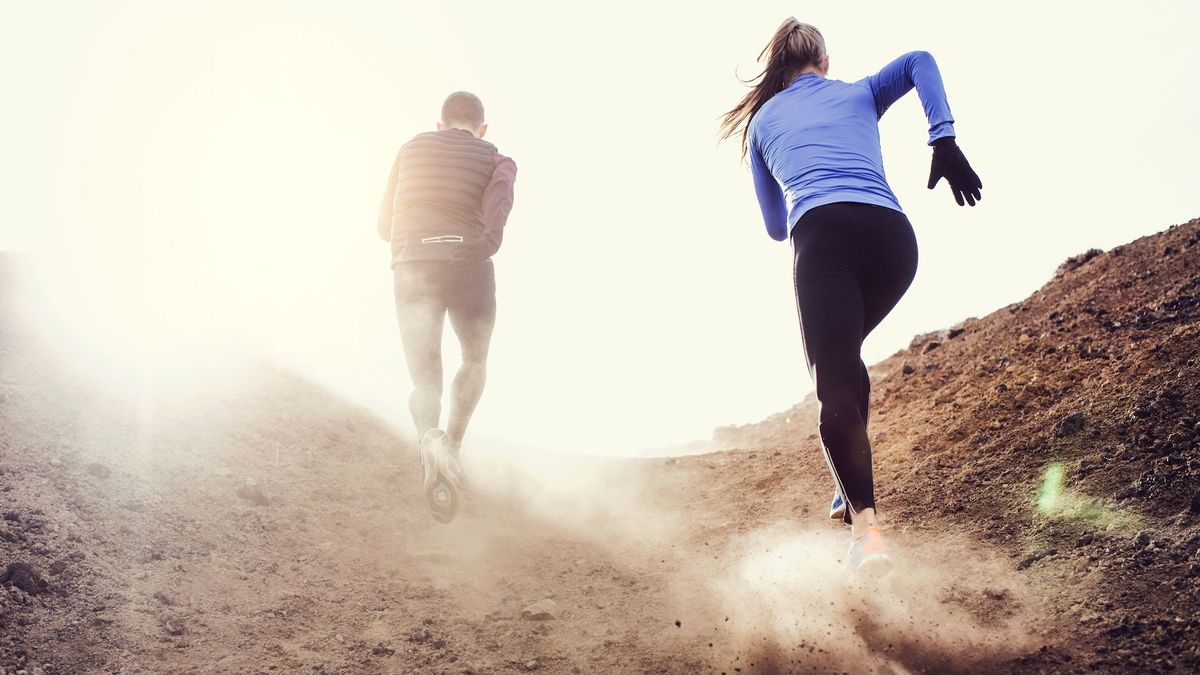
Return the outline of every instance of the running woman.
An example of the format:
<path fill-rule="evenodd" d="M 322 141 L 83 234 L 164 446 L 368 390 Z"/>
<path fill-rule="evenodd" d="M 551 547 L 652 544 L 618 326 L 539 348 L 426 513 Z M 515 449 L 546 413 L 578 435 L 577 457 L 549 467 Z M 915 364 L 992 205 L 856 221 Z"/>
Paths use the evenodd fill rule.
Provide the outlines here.
<path fill-rule="evenodd" d="M 425 490 L 435 517 L 444 522 L 452 518 L 457 507 L 457 489 L 465 483 L 459 457 L 466 430 L 485 386 L 487 357 L 496 316 L 495 277 L 491 257 L 499 250 L 505 225 L 512 207 L 516 164 L 483 138 L 487 130 L 481 99 L 468 92 L 454 92 L 444 102 L 437 130 L 419 134 L 400 148 L 389 177 L 378 220 L 378 234 L 391 245 L 396 308 L 405 358 L 414 387 L 409 400 L 425 474 Z M 449 417 L 444 432 L 440 425 L 443 393 L 442 336 L 446 316 L 461 345 L 462 363 L 452 382 Z M 442 478 L 448 478 L 453 486 L 446 486 Z"/>
<path fill-rule="evenodd" d="M 790 237 L 794 255 L 794 285 L 806 362 L 815 384 L 819 408 L 819 435 L 836 487 L 830 516 L 851 524 L 853 541 L 847 562 L 854 571 L 887 561 L 887 550 L 877 522 L 870 442 L 867 433 L 870 381 L 860 353 L 863 341 L 900 300 L 914 278 L 918 260 L 915 235 L 885 177 L 877 121 L 892 104 L 915 87 L 928 121 L 932 160 L 928 189 L 945 177 L 958 205 L 978 203 L 983 185 L 956 144 L 955 132 L 940 73 L 932 56 L 921 51 L 904 54 L 874 74 L 852 83 L 827 78 L 829 59 L 823 37 L 816 27 L 788 18 L 759 56 L 767 62 L 755 85 L 722 120 L 723 138 L 741 136 L 743 157 L 748 156 L 755 189 L 768 234 L 779 242 Z"/>

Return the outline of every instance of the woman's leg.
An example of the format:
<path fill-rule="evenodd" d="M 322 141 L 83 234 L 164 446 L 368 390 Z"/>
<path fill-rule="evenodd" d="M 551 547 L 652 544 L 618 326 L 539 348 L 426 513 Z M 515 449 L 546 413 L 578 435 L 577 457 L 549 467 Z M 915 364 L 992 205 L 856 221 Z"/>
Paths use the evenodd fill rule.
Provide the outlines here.
<path fill-rule="evenodd" d="M 841 203 L 816 208 L 806 214 L 793 232 L 795 290 L 807 365 L 815 382 L 819 409 L 819 432 L 825 456 L 839 490 L 848 503 L 848 514 L 874 507 L 871 449 L 866 433 L 863 410 L 867 392 L 863 391 L 862 362 L 859 354 L 864 326 L 865 305 L 857 268 L 860 247 L 854 232 L 852 215 Z"/>
<path fill-rule="evenodd" d="M 855 524 L 855 532 L 874 525 L 874 492 L 871 448 L 866 429 L 869 406 L 870 381 L 860 355 L 862 341 L 895 305 L 911 282 L 916 266 L 915 239 L 904 215 L 889 209 L 858 204 L 834 204 L 809 211 L 793 233 L 796 293 L 807 363 L 816 384 L 819 406 L 819 429 L 825 454 L 838 487 L 848 504 L 846 520 Z"/>

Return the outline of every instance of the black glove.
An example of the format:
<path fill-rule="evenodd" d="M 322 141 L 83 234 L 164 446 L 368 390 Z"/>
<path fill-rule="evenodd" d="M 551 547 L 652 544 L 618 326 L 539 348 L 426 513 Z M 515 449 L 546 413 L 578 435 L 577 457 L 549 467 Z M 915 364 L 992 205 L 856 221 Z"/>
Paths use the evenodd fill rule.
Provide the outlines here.
<path fill-rule="evenodd" d="M 982 183 L 975 171 L 971 167 L 957 144 L 954 137 L 941 137 L 933 142 L 933 153 L 930 174 L 927 187 L 932 190 L 941 178 L 945 177 L 959 206 L 964 205 L 964 200 L 973 207 L 981 198 Z"/>
<path fill-rule="evenodd" d="M 450 260 L 451 267 L 464 267 L 479 264 L 491 257 L 493 251 L 489 242 L 484 239 L 457 244 Z"/>

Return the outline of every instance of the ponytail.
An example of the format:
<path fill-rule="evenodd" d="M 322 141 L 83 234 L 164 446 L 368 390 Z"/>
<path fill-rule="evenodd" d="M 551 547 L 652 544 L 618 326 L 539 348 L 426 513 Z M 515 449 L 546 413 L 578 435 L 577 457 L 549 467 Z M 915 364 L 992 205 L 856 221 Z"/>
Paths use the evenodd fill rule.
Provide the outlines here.
<path fill-rule="evenodd" d="M 784 21 L 756 59 L 761 63 L 766 55 L 766 62 L 762 72 L 750 80 L 743 80 L 747 85 L 758 81 L 736 106 L 723 116 L 721 126 L 721 139 L 728 139 L 736 135 L 741 135 L 741 152 L 744 160 L 748 151 L 749 123 L 766 102 L 789 85 L 799 72 L 810 65 L 818 64 L 827 56 L 824 40 L 818 29 L 811 25 L 799 22 L 793 17 Z"/>

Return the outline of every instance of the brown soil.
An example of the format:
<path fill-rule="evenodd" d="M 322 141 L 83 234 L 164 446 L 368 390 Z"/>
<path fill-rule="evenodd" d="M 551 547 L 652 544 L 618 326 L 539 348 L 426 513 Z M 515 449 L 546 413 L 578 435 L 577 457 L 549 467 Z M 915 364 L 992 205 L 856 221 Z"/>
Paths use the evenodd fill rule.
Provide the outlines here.
<path fill-rule="evenodd" d="M 287 372 L 257 364 L 202 390 L 150 383 L 141 395 L 123 395 L 87 377 L 10 311 L 20 288 L 4 277 L 0 357 L 0 671 L 15 672 L 811 672 L 1053 672 L 1200 671 L 1200 298 L 1200 220 L 1104 253 L 1090 252 L 1067 261 L 1048 285 L 1023 302 L 925 337 L 874 367 L 873 419 L 879 501 L 898 560 L 894 573 L 872 584 L 845 578 L 838 570 L 847 534 L 824 518 L 831 484 L 815 438 L 815 403 L 810 399 L 759 424 L 718 430 L 704 455 L 646 461 L 477 454 L 470 465 L 477 487 L 465 513 L 449 526 L 434 523 L 422 503 L 412 445 L 370 414 Z"/>

